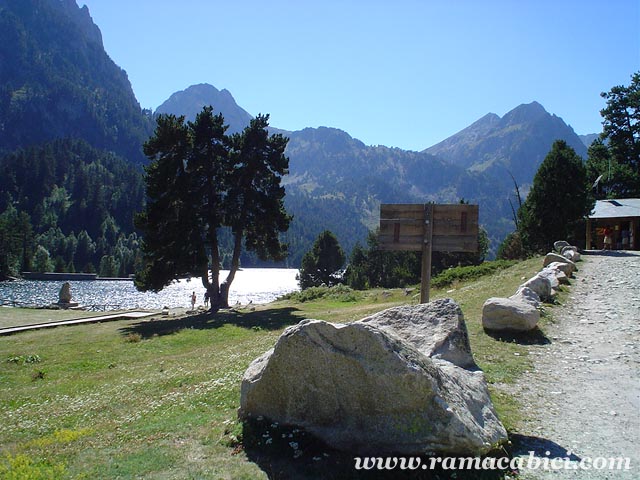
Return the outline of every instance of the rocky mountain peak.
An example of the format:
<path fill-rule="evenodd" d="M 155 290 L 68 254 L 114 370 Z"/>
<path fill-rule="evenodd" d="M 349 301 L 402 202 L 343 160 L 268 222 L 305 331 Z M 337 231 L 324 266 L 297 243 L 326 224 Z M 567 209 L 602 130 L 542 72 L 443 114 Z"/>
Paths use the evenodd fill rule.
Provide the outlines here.
<path fill-rule="evenodd" d="M 79 7 L 75 0 L 49 0 L 50 4 L 55 8 L 60 9 L 79 29 L 89 41 L 96 43 L 103 48 L 102 34 L 98 26 L 94 23 L 87 6 L 85 5 Z"/>
<path fill-rule="evenodd" d="M 539 102 L 534 101 L 527 104 L 522 104 L 516 107 L 504 115 L 504 116 L 501 120 L 501 125 L 505 127 L 512 125 L 516 125 L 524 123 L 530 123 L 539 121 L 547 117 L 552 117 Z"/>
<path fill-rule="evenodd" d="M 251 120 L 252 116 L 238 105 L 230 92 L 225 89 L 219 90 L 212 85 L 206 83 L 202 83 L 191 86 L 184 90 L 174 93 L 163 103 L 157 108 L 156 113 L 161 114 L 166 114 L 185 115 L 186 119 L 193 121 L 198 113 L 206 106 L 213 106 L 215 113 L 222 113 L 229 126 L 229 133 L 242 131 Z"/>

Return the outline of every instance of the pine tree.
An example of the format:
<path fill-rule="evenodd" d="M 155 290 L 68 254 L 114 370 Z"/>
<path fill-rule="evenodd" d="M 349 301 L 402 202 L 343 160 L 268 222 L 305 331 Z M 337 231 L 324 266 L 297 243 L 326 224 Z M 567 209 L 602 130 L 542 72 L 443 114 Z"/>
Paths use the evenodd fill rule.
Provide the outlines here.
<path fill-rule="evenodd" d="M 366 247 L 356 245 L 352 252 L 346 272 L 346 280 L 349 286 L 355 289 L 376 287 L 391 288 L 403 287 L 420 282 L 421 274 L 421 259 L 420 252 L 410 251 L 384 251 L 379 248 L 378 231 L 370 231 L 367 236 Z"/>
<path fill-rule="evenodd" d="M 592 210 L 594 203 L 586 177 L 586 170 L 581 159 L 571 147 L 561 140 L 556 140 L 536 173 L 531 190 L 518 214 L 519 218 L 519 230 L 524 249 L 530 252 L 541 252 L 548 251 L 556 240 L 566 240 L 576 244 L 575 228 Z"/>
<path fill-rule="evenodd" d="M 283 154 L 289 140 L 278 134 L 268 135 L 268 115 L 258 115 L 242 133 L 228 137 L 222 115 L 213 115 L 212 107 L 205 107 L 194 122 L 185 123 L 184 118 L 161 114 L 154 136 L 143 147 L 152 163 L 146 168 L 147 206 L 136 218 L 136 224 L 143 234 L 142 248 L 145 266 L 135 277 L 138 289 L 158 291 L 181 276 L 198 276 L 209 293 L 212 310 L 228 307 L 229 288 L 235 276 L 243 247 L 257 254 L 260 259 L 282 259 L 286 254 L 286 246 L 280 242 L 280 233 L 287 230 L 290 220 L 284 208 L 285 189 L 280 185 L 281 177 L 288 172 L 288 158 Z M 229 228 L 233 236 L 233 252 L 229 274 L 222 283 L 219 278 L 221 266 L 219 233 L 221 228 Z"/>
<path fill-rule="evenodd" d="M 11 204 L 0 216 L 0 279 L 10 276 L 18 275 L 21 271 L 30 269 L 31 265 L 33 245 L 34 241 L 33 234 L 33 229 L 29 215 L 24 212 L 18 212 Z"/>
<path fill-rule="evenodd" d="M 287 214 L 284 205 L 285 190 L 279 180 L 287 173 L 289 160 L 284 154 L 289 139 L 279 134 L 268 135 L 269 115 L 259 115 L 239 134 L 235 134 L 231 140 L 232 147 L 231 158 L 232 163 L 228 178 L 228 188 L 224 204 L 224 223 L 231 228 L 234 240 L 230 271 L 221 289 L 222 295 L 228 295 L 228 289 L 239 266 L 243 238 L 246 250 L 256 253 L 260 260 L 283 260 L 287 254 L 287 245 L 280 242 L 280 233 L 287 231 L 292 217 Z"/>
<path fill-rule="evenodd" d="M 54 264 L 50 257 L 49 251 L 43 246 L 39 245 L 36 249 L 34 256 L 33 263 L 33 270 L 36 272 L 54 272 Z"/>
<path fill-rule="evenodd" d="M 344 252 L 339 244 L 338 240 L 332 232 L 326 230 L 317 237 L 311 250 L 306 253 L 303 258 L 299 276 L 299 280 L 300 286 L 303 290 L 307 288 L 324 284 L 330 286 L 339 282 L 338 278 L 335 274 L 344 264 L 346 258 Z"/>
<path fill-rule="evenodd" d="M 136 274 L 136 286 L 142 290 L 160 291 L 176 278 L 194 273 L 194 266 L 201 265 L 206 270 L 207 261 L 204 251 L 204 245 L 197 245 L 194 252 L 192 243 L 198 239 L 197 224 L 188 204 L 186 196 L 190 191 L 186 166 L 190 143 L 189 132 L 183 117 L 168 115 L 158 117 L 155 134 L 144 146 L 145 153 L 151 161 L 146 170 L 145 176 L 147 199 L 146 208 L 136 216 L 136 226 L 141 230 L 144 241 L 142 247 L 145 258 L 145 268 Z"/>
<path fill-rule="evenodd" d="M 612 198 L 631 198 L 640 196 L 640 72 L 633 74 L 630 86 L 615 86 L 608 92 L 604 92 L 600 95 L 607 100 L 607 106 L 600 112 L 603 118 L 603 132 L 600 139 L 593 142 L 588 151 L 587 170 L 588 178 L 592 185 L 597 183 L 595 190 L 597 199 Z"/>
<path fill-rule="evenodd" d="M 633 184 L 629 186 L 635 188 L 634 195 L 640 195 L 640 72 L 635 72 L 631 78 L 630 86 L 615 86 L 608 92 L 604 92 L 600 95 L 607 100 L 607 106 L 600 112 L 603 118 L 603 130 L 602 137 L 608 140 L 608 145 L 613 157 L 619 164 L 628 166 L 635 175 Z"/>

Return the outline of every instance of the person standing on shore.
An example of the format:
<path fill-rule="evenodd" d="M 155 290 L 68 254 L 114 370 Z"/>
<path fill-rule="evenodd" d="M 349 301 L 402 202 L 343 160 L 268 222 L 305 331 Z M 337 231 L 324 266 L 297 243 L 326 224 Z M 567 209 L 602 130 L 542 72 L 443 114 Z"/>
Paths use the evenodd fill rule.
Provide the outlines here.
<path fill-rule="evenodd" d="M 613 232 L 611 228 L 607 225 L 604 229 L 603 233 L 604 235 L 604 242 L 603 249 L 606 250 L 612 250 L 612 234 Z"/>
<path fill-rule="evenodd" d="M 197 298 L 195 293 L 193 290 L 191 297 L 191 309 L 192 311 L 195 310 L 195 305 Z"/>

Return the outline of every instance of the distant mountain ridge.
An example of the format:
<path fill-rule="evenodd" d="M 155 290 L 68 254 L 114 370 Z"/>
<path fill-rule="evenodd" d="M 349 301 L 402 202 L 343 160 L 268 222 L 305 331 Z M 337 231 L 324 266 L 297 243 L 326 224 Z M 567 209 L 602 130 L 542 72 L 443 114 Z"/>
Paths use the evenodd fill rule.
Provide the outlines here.
<path fill-rule="evenodd" d="M 496 176 L 505 175 L 505 170 L 510 172 L 519 183 L 530 183 L 540 164 L 551 148 L 554 141 L 558 139 L 565 140 L 581 157 L 586 158 L 587 149 L 580 137 L 560 117 L 548 113 L 541 104 L 534 102 L 516 107 L 501 118 L 493 113 L 486 115 L 471 125 L 443 141 L 424 151 L 472 171 L 483 172 Z"/>
<path fill-rule="evenodd" d="M 492 179 L 482 173 L 471 172 L 424 152 L 407 151 L 383 146 L 368 146 L 344 132 L 334 128 L 310 128 L 288 133 L 290 141 L 285 153 L 290 157 L 290 173 L 284 180 L 287 190 L 286 204 L 294 216 L 292 230 L 304 232 L 313 239 L 325 228 L 333 231 L 347 252 L 359 241 L 363 243 L 367 231 L 378 227 L 379 203 L 458 203 L 462 198 L 482 203 L 481 220 L 486 226 L 496 246 L 511 229 L 510 225 L 498 225 L 508 214 L 508 203 L 491 201 L 497 187 Z M 309 222 L 309 211 L 315 216 L 326 219 L 321 224 Z"/>
<path fill-rule="evenodd" d="M 489 113 L 459 132 L 422 152 L 472 172 L 485 173 L 489 176 L 500 178 L 504 185 L 511 185 L 510 172 L 519 183 L 530 184 L 537 169 L 556 139 L 563 139 L 585 159 L 587 153 L 586 142 L 593 139 L 593 135 L 580 137 L 558 116 L 548 113 L 540 103 L 535 102 L 519 105 L 501 117 L 494 113 Z M 348 151 L 371 148 L 344 132 L 326 127 L 290 132 L 274 129 L 290 137 L 291 142 L 287 152 L 292 158 L 291 179 L 289 184 L 298 184 L 316 168 L 320 169 L 312 176 L 322 184 L 328 179 L 343 176 L 350 177 L 350 172 L 344 172 L 344 167 L 353 168 L 355 178 L 365 166 L 353 166 L 354 157 L 344 158 Z M 190 121 L 205 105 L 213 105 L 215 110 L 221 112 L 230 126 L 229 132 L 239 131 L 250 122 L 251 115 L 239 106 L 228 90 L 219 90 L 210 84 L 199 84 L 175 93 L 157 109 L 155 113 L 171 113 L 183 115 Z M 321 164 L 304 160 L 305 157 L 314 158 L 322 156 L 324 160 Z M 307 170 L 297 167 L 303 164 Z M 419 191 L 413 185 L 410 190 Z M 318 138 L 325 139 L 317 143 Z M 302 161 L 297 161 L 299 155 Z"/>
<path fill-rule="evenodd" d="M 286 205 L 294 217 L 289 233 L 293 255 L 289 261 L 295 265 L 316 235 L 326 228 L 333 231 L 348 252 L 357 241 L 363 241 L 367 231 L 377 226 L 379 203 L 418 203 L 425 202 L 456 203 L 462 199 L 480 204 L 480 221 L 488 231 L 494 251 L 505 236 L 514 229 L 509 199 L 513 196 L 513 185 L 509 172 L 514 176 L 525 192 L 540 164 L 556 139 L 564 139 L 581 156 L 586 157 L 586 146 L 570 127 L 560 117 L 548 113 L 538 101 L 518 106 L 501 117 L 491 112 L 458 133 L 421 152 L 414 152 L 380 146 L 368 146 L 341 130 L 329 127 L 309 128 L 291 132 L 278 130 L 290 139 L 286 152 L 290 159 L 290 173 L 283 181 L 287 189 Z M 197 85 L 177 93 L 162 105 L 163 112 L 192 116 L 204 106 L 210 104 L 227 118 L 240 108 L 235 102 L 217 101 L 220 92 L 213 86 Z"/>
<path fill-rule="evenodd" d="M 170 113 L 184 115 L 187 120 L 191 121 L 195 120 L 196 115 L 202 111 L 203 107 L 211 105 L 215 107 L 215 113 L 221 112 L 229 126 L 228 133 L 241 132 L 249 123 L 252 116 L 238 105 L 229 91 L 225 89 L 219 90 L 210 84 L 202 83 L 204 84 L 193 85 L 182 91 L 177 92 L 172 95 L 156 109 L 155 114 Z"/>
<path fill-rule="evenodd" d="M 596 139 L 600 137 L 600 134 L 592 133 L 593 134 L 579 135 L 579 137 L 585 145 L 588 148 Z"/>

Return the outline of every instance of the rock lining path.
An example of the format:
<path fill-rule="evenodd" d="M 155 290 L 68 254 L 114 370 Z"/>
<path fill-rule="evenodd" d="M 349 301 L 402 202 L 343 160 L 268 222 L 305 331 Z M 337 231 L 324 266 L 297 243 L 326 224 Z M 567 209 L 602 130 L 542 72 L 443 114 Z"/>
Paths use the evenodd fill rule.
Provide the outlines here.
<path fill-rule="evenodd" d="M 612 479 L 625 478 L 640 479 L 640 252 L 599 252 L 592 255 L 585 255 L 570 289 L 569 297 L 551 310 L 555 322 L 543 329 L 550 343 L 528 347 L 536 368 L 521 378 L 514 391 L 530 419 L 514 438 L 520 454 L 526 456 L 532 449 L 542 458 L 550 451 L 550 457 L 565 457 L 569 451 L 572 459 L 606 457 L 630 457 L 632 470 L 628 472 L 612 471 L 595 471 L 523 472 L 520 478 L 527 479 L 547 478 Z"/>

